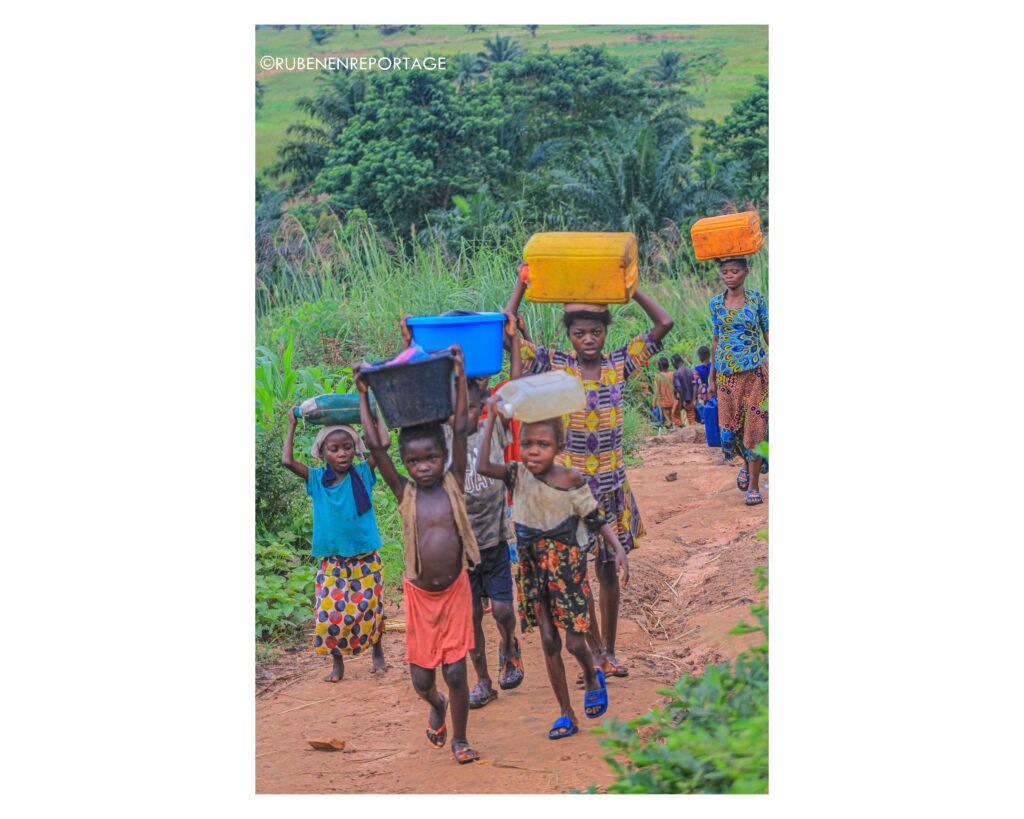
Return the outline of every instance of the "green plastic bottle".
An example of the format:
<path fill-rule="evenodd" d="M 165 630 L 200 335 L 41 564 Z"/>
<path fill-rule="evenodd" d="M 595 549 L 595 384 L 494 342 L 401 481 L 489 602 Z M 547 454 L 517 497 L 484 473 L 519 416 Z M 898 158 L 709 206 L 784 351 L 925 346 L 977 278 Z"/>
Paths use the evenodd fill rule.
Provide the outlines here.
<path fill-rule="evenodd" d="M 293 410 L 296 417 L 302 418 L 305 422 L 313 425 L 326 426 L 342 424 L 350 425 L 360 423 L 359 394 L 326 394 L 304 400 L 301 405 Z M 375 409 L 374 403 L 371 397 L 371 408 Z"/>

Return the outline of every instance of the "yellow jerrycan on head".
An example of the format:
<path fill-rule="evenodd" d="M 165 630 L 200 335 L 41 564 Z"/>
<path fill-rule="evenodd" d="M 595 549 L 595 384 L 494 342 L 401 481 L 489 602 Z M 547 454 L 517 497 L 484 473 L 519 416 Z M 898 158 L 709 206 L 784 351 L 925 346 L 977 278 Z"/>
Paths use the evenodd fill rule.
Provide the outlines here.
<path fill-rule="evenodd" d="M 638 285 L 638 260 L 636 235 L 626 232 L 545 232 L 532 235 L 522 253 L 530 271 L 526 299 L 532 302 L 553 303 L 628 303 Z"/>

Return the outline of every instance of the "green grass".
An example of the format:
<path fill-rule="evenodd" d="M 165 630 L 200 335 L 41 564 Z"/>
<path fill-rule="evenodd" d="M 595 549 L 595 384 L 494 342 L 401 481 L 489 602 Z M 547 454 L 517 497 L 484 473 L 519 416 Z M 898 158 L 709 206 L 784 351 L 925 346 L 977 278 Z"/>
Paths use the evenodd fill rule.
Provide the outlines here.
<path fill-rule="evenodd" d="M 258 64 L 260 56 L 291 57 L 379 55 L 382 49 L 402 49 L 409 57 L 479 52 L 495 34 L 510 35 L 528 51 L 540 50 L 546 43 L 554 52 L 585 44 L 602 45 L 633 69 L 649 65 L 661 51 L 684 50 L 693 43 L 722 47 L 727 63 L 721 74 L 710 82 L 708 88 L 698 87 L 695 94 L 704 106 L 696 111 L 696 116 L 721 121 L 735 103 L 753 88 L 756 74 L 768 74 L 768 27 L 763 25 L 697 26 L 657 26 L 585 25 L 540 26 L 534 39 L 520 25 L 489 25 L 471 35 L 464 26 L 439 25 L 423 26 L 415 36 L 406 31 L 384 37 L 375 26 L 361 26 L 356 32 L 348 25 L 335 27 L 335 35 L 319 47 L 311 42 L 308 26 L 289 27 L 282 31 L 262 27 L 255 32 L 255 74 L 265 88 L 264 105 L 256 115 L 256 170 L 261 171 L 276 158 L 276 150 L 286 139 L 286 126 L 308 119 L 294 104 L 299 97 L 313 94 L 316 72 L 286 72 L 275 74 L 261 71 Z M 640 40 L 640 34 L 651 35 L 652 41 Z"/>

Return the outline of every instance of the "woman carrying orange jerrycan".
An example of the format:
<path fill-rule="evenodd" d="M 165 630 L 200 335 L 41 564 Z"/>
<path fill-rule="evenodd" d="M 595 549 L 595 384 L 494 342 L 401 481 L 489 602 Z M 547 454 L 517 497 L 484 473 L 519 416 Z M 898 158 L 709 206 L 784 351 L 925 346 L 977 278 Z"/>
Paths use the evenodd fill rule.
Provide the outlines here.
<path fill-rule="evenodd" d="M 524 375 L 561 369 L 581 379 L 586 397 L 586 409 L 567 416 L 565 447 L 561 463 L 580 472 L 599 502 L 626 553 L 638 546 L 637 540 L 644 534 L 640 513 L 626 476 L 622 446 L 622 421 L 624 390 L 627 380 L 636 373 L 662 348 L 661 341 L 673 327 L 674 321 L 657 302 L 638 289 L 631 296 L 652 320 L 652 327 L 610 353 L 604 352 L 611 315 L 605 304 L 566 304 L 563 322 L 573 350 L 568 352 L 520 340 Z M 596 657 L 608 675 L 622 677 L 628 676 L 628 668 L 618 661 L 615 654 L 620 591 L 613 549 L 598 537 L 595 565 L 600 591 L 602 657 Z M 515 316 L 526 291 L 528 270 L 524 270 L 506 308 Z"/>
<path fill-rule="evenodd" d="M 743 288 L 748 271 L 747 259 L 743 257 L 717 259 L 726 291 L 711 298 L 709 304 L 714 330 L 708 388 L 709 397 L 717 396 L 723 455 L 726 459 L 738 454 L 744 459 L 744 466 L 737 475 L 737 487 L 746 493 L 745 505 L 751 506 L 763 503 L 759 485 L 763 459 L 753 451 L 760 443 L 768 438 L 768 411 L 763 405 L 768 401 L 768 312 L 766 300 L 759 292 Z"/>

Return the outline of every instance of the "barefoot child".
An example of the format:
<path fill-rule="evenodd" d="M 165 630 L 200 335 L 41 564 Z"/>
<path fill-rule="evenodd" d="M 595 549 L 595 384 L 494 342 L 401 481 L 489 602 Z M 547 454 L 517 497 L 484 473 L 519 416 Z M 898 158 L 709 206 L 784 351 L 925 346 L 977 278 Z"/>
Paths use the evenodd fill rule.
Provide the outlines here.
<path fill-rule="evenodd" d="M 590 591 L 587 579 L 587 547 L 592 535 L 598 531 L 610 548 L 614 570 L 621 574 L 622 584 L 628 583 L 628 562 L 626 553 L 583 477 L 575 470 L 555 462 L 562 449 L 563 429 L 561 417 L 520 426 L 520 450 L 523 461 L 500 465 L 490 463 L 491 434 L 495 423 L 497 397 L 491 397 L 481 443 L 479 470 L 484 475 L 503 479 L 513 494 L 513 516 L 526 603 L 539 625 L 548 676 L 561 712 L 548 733 L 549 739 L 560 739 L 578 732 L 578 722 L 569 697 L 558 627 L 566 630 L 565 645 L 580 665 L 585 684 L 584 711 L 589 718 L 597 718 L 607 710 L 608 696 L 603 670 L 595 668 L 593 654 L 586 641 L 590 626 Z"/>
<path fill-rule="evenodd" d="M 436 688 L 436 669 L 439 664 L 449 692 L 453 724 L 451 748 L 456 761 L 463 764 L 479 759 L 479 753 L 470 747 L 466 737 L 469 698 L 465 656 L 473 646 L 472 603 L 467 569 L 480 564 L 480 553 L 467 515 L 463 492 L 466 468 L 467 390 L 461 349 L 453 347 L 458 384 L 454 418 L 451 469 L 445 470 L 447 452 L 441 424 L 403 428 L 398 436 L 399 452 L 410 479 L 399 474 L 391 461 L 384 455 L 389 435 L 372 423 L 364 375 L 357 374 L 361 414 L 371 452 L 378 457 L 381 474 L 398 501 L 403 528 L 405 571 L 403 578 L 406 615 L 406 656 L 415 692 L 430 705 L 426 735 L 433 747 L 442 748 L 447 740 L 446 711 L 450 701 Z"/>
<path fill-rule="evenodd" d="M 663 426 L 670 429 L 674 426 L 677 409 L 677 404 L 672 375 L 670 371 L 668 359 L 663 356 L 657 362 L 658 370 L 656 374 L 656 405 L 661 412 Z"/>
<path fill-rule="evenodd" d="M 372 646 L 373 672 L 386 670 L 381 640 L 384 626 L 382 562 L 378 551 L 381 541 L 371 499 L 371 490 L 376 481 L 374 456 L 363 462 L 354 463 L 356 457 L 366 457 L 364 443 L 348 425 L 325 426 L 319 432 L 311 450 L 312 457 L 324 460 L 326 467 L 309 467 L 294 458 L 294 435 L 297 421 L 293 409 L 282 453 L 282 465 L 304 480 L 313 505 L 313 532 L 311 554 L 319 560 L 315 589 L 315 625 L 314 652 L 332 655 L 333 668 L 324 681 L 337 682 L 344 678 L 344 655 L 356 656 Z"/>
<path fill-rule="evenodd" d="M 625 470 L 622 446 L 623 395 L 627 380 L 636 373 L 661 349 L 661 341 L 673 327 L 674 321 L 654 299 L 637 289 L 632 298 L 651 319 L 652 327 L 609 354 L 603 352 L 612 315 L 604 305 L 566 305 L 563 321 L 573 349 L 572 354 L 521 340 L 524 373 L 531 374 L 556 369 L 564 370 L 582 380 L 588 408 L 570 415 L 562 464 L 577 469 L 583 476 L 604 510 L 625 551 L 630 552 L 644 532 L 638 507 L 631 491 Z M 603 669 L 612 676 L 625 677 L 629 671 L 615 656 L 619 602 L 619 585 L 610 544 L 599 537 L 595 566 L 600 586 L 601 632 L 604 654 L 601 660 Z M 526 291 L 522 276 L 506 308 L 515 316 Z"/>

